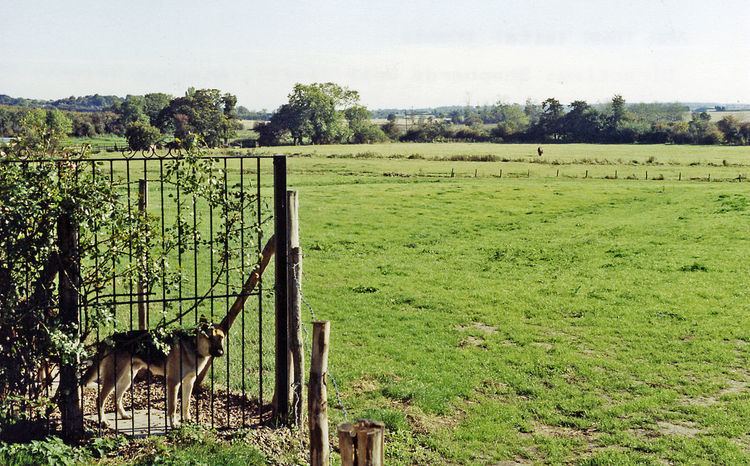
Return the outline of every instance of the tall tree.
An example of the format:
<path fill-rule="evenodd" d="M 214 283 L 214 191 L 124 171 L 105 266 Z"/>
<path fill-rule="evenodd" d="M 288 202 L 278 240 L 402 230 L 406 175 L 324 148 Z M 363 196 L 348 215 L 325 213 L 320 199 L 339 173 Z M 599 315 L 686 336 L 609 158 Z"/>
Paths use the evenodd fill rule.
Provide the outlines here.
<path fill-rule="evenodd" d="M 314 144 L 324 144 L 347 141 L 351 133 L 344 111 L 358 103 L 359 93 L 334 83 L 329 83 L 296 84 L 288 97 L 288 103 L 281 106 L 271 119 L 270 126 L 276 134 L 290 133 L 295 144 L 301 144 L 307 142 Z"/>

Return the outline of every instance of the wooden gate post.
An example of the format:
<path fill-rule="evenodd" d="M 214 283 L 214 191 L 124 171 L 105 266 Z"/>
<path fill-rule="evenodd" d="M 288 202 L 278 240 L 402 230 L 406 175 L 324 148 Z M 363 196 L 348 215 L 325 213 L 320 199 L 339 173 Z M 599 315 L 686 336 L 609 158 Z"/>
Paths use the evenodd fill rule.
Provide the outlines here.
<path fill-rule="evenodd" d="M 297 191 L 287 191 L 288 221 L 287 226 L 289 233 L 288 238 L 289 248 L 288 271 L 288 307 L 288 366 L 289 380 L 291 385 L 289 390 L 292 421 L 297 428 L 301 428 L 303 420 L 303 405 L 302 398 L 304 382 L 304 359 L 301 317 L 301 298 L 302 258 L 299 237 L 299 207 Z"/>
<path fill-rule="evenodd" d="M 338 428 L 339 444 L 342 466 L 383 466 L 384 462 L 384 437 L 385 427 L 383 423 L 375 421 L 365 420 L 359 420 L 353 424 L 349 423 L 340 424 Z"/>
<path fill-rule="evenodd" d="M 80 336 L 79 301 L 80 273 L 78 235 L 77 227 L 69 213 L 65 213 L 58 218 L 57 228 L 59 255 L 61 265 L 58 284 L 59 298 L 59 312 L 62 329 L 67 332 L 75 332 L 76 337 Z M 80 363 L 78 356 L 69 355 L 61 361 L 60 370 L 60 383 L 58 391 L 59 397 L 58 405 L 61 413 L 63 436 L 66 440 L 77 440 L 83 433 L 83 420 L 79 392 L 78 370 Z"/>
<path fill-rule="evenodd" d="M 326 321 L 313 322 L 313 338 L 312 342 L 308 400 L 310 441 L 310 466 L 328 466 L 329 462 L 328 426 L 327 411 L 327 375 L 330 322 Z"/>
<path fill-rule="evenodd" d="M 275 424 L 281 426 L 287 426 L 289 419 L 289 378 L 287 358 L 288 338 L 288 328 L 287 297 L 288 285 L 287 281 L 288 241 L 287 215 L 286 156 L 280 155 L 274 155 L 273 160 L 274 182 L 274 231 L 276 245 L 275 266 L 275 379 L 274 396 L 275 400 L 273 418 Z"/>

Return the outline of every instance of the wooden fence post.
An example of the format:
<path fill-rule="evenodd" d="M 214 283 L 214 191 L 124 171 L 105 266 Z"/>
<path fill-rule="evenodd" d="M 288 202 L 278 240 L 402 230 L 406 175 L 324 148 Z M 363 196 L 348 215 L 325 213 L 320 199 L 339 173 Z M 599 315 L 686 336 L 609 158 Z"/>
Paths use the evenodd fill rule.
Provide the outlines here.
<path fill-rule="evenodd" d="M 588 177 L 588 170 L 586 170 L 585 175 L 586 180 Z"/>
<path fill-rule="evenodd" d="M 349 423 L 340 424 L 338 428 L 339 445 L 342 466 L 382 466 L 384 463 L 384 437 L 385 427 L 383 423 L 367 420 L 360 420 L 353 424 Z"/>
<path fill-rule="evenodd" d="M 556 177 L 559 177 L 559 169 L 557 169 L 556 173 Z"/>
<path fill-rule="evenodd" d="M 273 161 L 274 183 L 274 232 L 276 256 L 275 260 L 275 377 L 274 396 L 275 400 L 273 418 L 275 424 L 281 426 L 287 426 L 289 421 L 289 378 L 287 357 L 288 353 L 288 325 L 287 298 L 288 286 L 287 282 L 288 240 L 287 216 L 286 157 L 282 155 L 274 155 Z"/>
<path fill-rule="evenodd" d="M 678 181 L 681 181 L 681 172 L 679 172 Z"/>
<path fill-rule="evenodd" d="M 329 462 L 328 426 L 327 409 L 327 375 L 330 322 L 326 321 L 315 321 L 313 325 L 313 333 L 309 382 L 308 402 L 310 441 L 310 466 L 328 466 Z"/>
<path fill-rule="evenodd" d="M 452 167 L 450 176 L 452 179 L 455 175 L 454 170 Z"/>
<path fill-rule="evenodd" d="M 144 281 L 146 270 L 138 270 L 139 277 L 137 286 L 138 302 L 138 325 L 140 330 L 147 330 L 147 324 L 146 295 L 145 297 L 146 289 Z M 139 179 L 138 186 L 139 186 L 138 201 L 138 208 L 140 216 L 145 216 L 148 203 L 148 194 L 147 179 Z M 143 260 L 143 264 L 146 265 L 146 260 L 144 256 L 143 258 L 138 258 L 139 261 Z"/>
<path fill-rule="evenodd" d="M 58 285 L 60 322 L 67 331 L 75 332 L 77 338 L 80 333 L 80 324 L 78 304 L 79 300 L 80 275 L 78 231 L 70 214 L 65 213 L 59 217 L 57 226 L 59 257 L 61 265 Z M 83 433 L 83 418 L 81 408 L 78 375 L 78 371 L 80 363 L 79 356 L 71 356 L 67 360 L 62 362 L 60 368 L 60 383 L 58 391 L 59 397 L 58 405 L 61 413 L 63 436 L 66 440 L 77 440 Z"/>
<path fill-rule="evenodd" d="M 288 293 L 287 297 L 288 303 L 288 350 L 289 380 L 291 384 L 289 392 L 292 420 L 298 428 L 302 428 L 303 416 L 303 405 L 302 397 L 304 382 L 304 356 L 301 317 L 301 291 L 302 269 L 302 257 L 299 238 L 299 207 L 297 191 L 287 191 L 289 242 L 288 277 Z"/>
<path fill-rule="evenodd" d="M 504 170 L 500 169 L 499 178 L 502 178 L 503 171 Z"/>

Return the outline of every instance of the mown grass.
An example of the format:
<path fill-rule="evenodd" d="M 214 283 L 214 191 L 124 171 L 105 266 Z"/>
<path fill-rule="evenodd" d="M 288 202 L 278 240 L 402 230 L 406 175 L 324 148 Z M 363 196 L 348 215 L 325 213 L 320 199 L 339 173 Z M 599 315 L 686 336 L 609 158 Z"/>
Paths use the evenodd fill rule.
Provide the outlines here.
<path fill-rule="evenodd" d="M 748 346 L 750 342 L 746 279 L 750 198 L 745 183 L 689 181 L 691 170 L 711 169 L 714 178 L 730 179 L 746 162 L 748 148 L 655 146 L 672 153 L 655 157 L 684 157 L 675 162 L 648 166 L 667 175 L 665 180 L 601 179 L 614 169 L 644 169 L 641 163 L 594 164 L 580 159 L 573 146 L 554 146 L 576 163 L 559 166 L 527 162 L 478 162 L 431 160 L 471 151 L 485 156 L 482 145 L 413 145 L 386 145 L 372 157 L 327 157 L 374 149 L 370 145 L 288 149 L 316 155 L 289 159 L 289 187 L 300 190 L 302 247 L 305 254 L 303 292 L 319 319 L 332 320 L 331 375 L 335 377 L 350 416 L 381 419 L 387 424 L 387 461 L 391 464 L 492 464 L 502 461 L 596 464 L 685 462 L 734 464 L 750 462 Z M 643 146 L 581 146 L 601 157 L 648 161 L 651 156 Z M 329 403 L 333 425 L 344 419 L 331 383 Z M 421 150 L 422 158 L 387 158 L 391 151 Z M 232 382 L 242 372 L 231 366 Z M 557 168 L 572 172 L 556 177 Z M 230 180 L 238 174 L 230 163 Z M 262 193 L 270 197 L 268 179 Z M 258 319 L 252 307 L 246 316 Z M 491 146 L 500 150 L 522 146 Z"/>

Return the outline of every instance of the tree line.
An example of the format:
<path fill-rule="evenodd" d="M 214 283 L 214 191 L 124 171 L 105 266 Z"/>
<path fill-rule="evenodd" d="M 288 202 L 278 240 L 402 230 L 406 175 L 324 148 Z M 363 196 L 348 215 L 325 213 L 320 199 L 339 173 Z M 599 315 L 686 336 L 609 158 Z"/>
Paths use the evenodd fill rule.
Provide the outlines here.
<path fill-rule="evenodd" d="M 153 93 L 142 95 L 129 95 L 123 99 L 114 100 L 112 104 L 103 111 L 91 112 L 66 111 L 55 108 L 28 108 L 20 106 L 0 106 L 0 136 L 13 137 L 21 135 L 27 117 L 54 121 L 68 136 L 81 137 L 91 137 L 107 134 L 112 134 L 126 137 L 130 150 L 145 150 L 168 143 L 173 147 L 188 148 L 200 140 L 208 147 L 216 147 L 229 141 L 241 127 L 236 110 L 237 99 L 234 95 L 215 89 L 198 89 L 190 88 L 184 96 L 176 97 L 163 93 Z"/>
<path fill-rule="evenodd" d="M 270 121 L 256 126 L 260 145 L 355 143 L 369 143 L 387 141 L 420 142 L 441 142 L 458 141 L 481 142 L 634 143 L 717 144 L 750 144 L 750 122 L 741 122 L 731 114 L 714 123 L 707 112 L 694 112 L 688 122 L 683 119 L 689 108 L 681 104 L 627 104 L 621 95 L 615 95 L 607 105 L 591 105 L 580 99 L 565 105 L 555 98 L 548 98 L 539 105 L 528 100 L 525 105 L 500 103 L 479 107 L 445 107 L 429 114 L 399 116 L 390 111 L 384 124 L 376 125 L 371 122 L 372 113 L 360 104 L 357 92 L 333 83 L 315 83 L 310 85 L 296 84 L 286 103 L 271 115 Z"/>
<path fill-rule="evenodd" d="M 677 103 L 645 103 L 629 104 L 618 94 L 609 103 L 592 105 L 581 99 L 565 104 L 554 98 L 549 98 L 539 104 L 531 101 L 521 104 L 499 102 L 493 105 L 444 107 L 399 115 L 397 110 L 387 112 L 385 123 L 375 123 L 373 116 L 383 117 L 385 110 L 371 111 L 361 104 L 359 92 L 335 83 L 295 84 L 286 102 L 273 112 L 249 110 L 237 104 L 236 96 L 213 89 L 188 89 L 184 96 L 176 97 L 163 93 L 150 93 L 145 95 L 72 97 L 55 101 L 38 101 L 0 96 L 0 136 L 12 137 L 19 132 L 24 115 L 31 111 L 48 112 L 45 118 L 58 119 L 57 111 L 69 120 L 69 136 L 90 137 L 107 134 L 125 136 L 131 150 L 146 150 L 152 147 L 167 144 L 171 147 L 189 147 L 199 138 L 209 147 L 216 147 L 230 142 L 246 147 L 282 145 L 374 143 L 392 141 L 417 142 L 501 142 L 730 144 L 735 145 L 750 144 L 750 122 L 743 122 L 730 114 L 715 122 L 707 112 L 689 112 L 689 106 Z M 254 136 L 235 141 L 241 118 L 257 120 Z M 76 105 L 100 111 L 59 110 Z M 42 103 L 44 110 L 33 110 L 27 107 Z M 2 106 L 3 102 L 15 102 L 14 106 Z"/>

